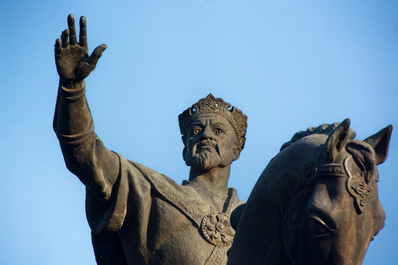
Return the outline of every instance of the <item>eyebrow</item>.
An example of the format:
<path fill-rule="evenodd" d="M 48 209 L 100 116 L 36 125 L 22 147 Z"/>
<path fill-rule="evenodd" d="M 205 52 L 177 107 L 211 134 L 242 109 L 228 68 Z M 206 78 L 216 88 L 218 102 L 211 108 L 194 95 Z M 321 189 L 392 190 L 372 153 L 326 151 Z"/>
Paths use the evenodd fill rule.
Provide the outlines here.
<path fill-rule="evenodd" d="M 191 127 L 195 125 L 202 125 L 203 127 L 204 123 L 200 121 L 194 121 L 194 123 L 193 121 L 189 127 Z"/>
<path fill-rule="evenodd" d="M 221 123 L 216 122 L 214 123 L 210 126 L 214 126 L 212 127 L 216 126 L 220 127 L 225 128 L 225 125 Z"/>
<path fill-rule="evenodd" d="M 189 127 L 190 128 L 196 125 L 201 126 L 205 126 L 205 123 L 199 120 L 195 120 L 197 121 L 193 121 Z M 221 127 L 223 129 L 227 128 L 226 127 L 223 123 L 217 122 L 215 122 L 210 125 L 212 127 Z"/>

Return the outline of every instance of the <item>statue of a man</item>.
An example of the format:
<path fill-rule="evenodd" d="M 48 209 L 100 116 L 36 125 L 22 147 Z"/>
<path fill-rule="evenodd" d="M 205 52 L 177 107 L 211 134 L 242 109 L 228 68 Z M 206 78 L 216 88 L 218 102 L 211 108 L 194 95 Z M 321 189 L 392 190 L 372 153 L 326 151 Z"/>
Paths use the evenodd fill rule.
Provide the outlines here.
<path fill-rule="evenodd" d="M 226 264 L 227 260 L 226 254 L 232 243 L 234 232 L 229 219 L 232 211 L 242 203 L 237 196 L 236 190 L 228 187 L 231 163 L 238 158 L 244 146 L 247 124 L 247 118 L 241 111 L 220 99 L 214 97 L 210 94 L 179 115 L 179 122 L 184 145 L 183 156 L 187 165 L 191 167 L 189 179 L 180 186 L 166 176 L 137 163 L 129 161 L 120 155 L 107 149 L 95 133 L 92 117 L 86 100 L 84 79 L 93 71 L 107 45 L 99 45 L 89 57 L 86 36 L 86 20 L 82 16 L 80 20 L 80 36 L 77 42 L 74 17 L 69 14 L 68 21 L 68 29 L 62 32 L 61 39 L 56 39 L 55 56 L 57 70 L 60 77 L 59 90 L 54 120 L 54 128 L 59 140 L 67 168 L 77 176 L 86 186 L 86 209 L 88 221 L 92 231 L 92 240 L 96 258 L 98 264 L 190 264 Z"/>

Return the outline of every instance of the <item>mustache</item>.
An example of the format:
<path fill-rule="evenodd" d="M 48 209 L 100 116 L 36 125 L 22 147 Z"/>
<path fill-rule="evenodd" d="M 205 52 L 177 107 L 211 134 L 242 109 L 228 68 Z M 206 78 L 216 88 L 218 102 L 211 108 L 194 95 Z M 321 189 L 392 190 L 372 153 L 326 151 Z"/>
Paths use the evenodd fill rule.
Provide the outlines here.
<path fill-rule="evenodd" d="M 218 144 L 214 141 L 210 140 L 203 140 L 198 143 L 194 145 L 194 152 L 195 154 L 197 150 L 202 148 L 205 147 L 210 147 L 214 148 L 218 155 L 220 155 L 220 152 Z"/>

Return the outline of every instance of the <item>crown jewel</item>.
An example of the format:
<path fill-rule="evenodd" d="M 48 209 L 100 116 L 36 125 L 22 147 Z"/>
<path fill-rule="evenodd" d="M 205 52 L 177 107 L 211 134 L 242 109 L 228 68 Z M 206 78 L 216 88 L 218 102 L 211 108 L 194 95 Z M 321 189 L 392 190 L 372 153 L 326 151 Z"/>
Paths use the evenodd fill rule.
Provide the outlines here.
<path fill-rule="evenodd" d="M 181 135 L 186 136 L 190 125 L 192 121 L 202 114 L 209 113 L 215 113 L 220 115 L 227 119 L 231 124 L 235 130 L 239 140 L 240 146 L 241 151 L 244 146 L 246 138 L 245 138 L 247 126 L 247 116 L 242 113 L 242 111 L 235 107 L 230 108 L 231 104 L 227 102 L 220 98 L 215 98 L 211 93 L 205 98 L 203 98 L 182 113 L 178 116 Z"/>

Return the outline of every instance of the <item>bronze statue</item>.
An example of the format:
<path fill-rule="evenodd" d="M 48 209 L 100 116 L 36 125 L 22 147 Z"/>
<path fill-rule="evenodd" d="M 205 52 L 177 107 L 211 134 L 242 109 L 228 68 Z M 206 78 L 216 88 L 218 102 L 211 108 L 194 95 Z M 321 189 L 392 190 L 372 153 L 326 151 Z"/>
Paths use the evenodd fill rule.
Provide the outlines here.
<path fill-rule="evenodd" d="M 84 80 L 94 69 L 107 45 L 99 45 L 89 57 L 86 34 L 86 21 L 84 17 L 80 17 L 80 37 L 78 43 L 73 15 L 68 15 L 68 29 L 62 32 L 61 39 L 56 39 L 55 50 L 55 59 L 58 73 L 60 77 L 58 96 L 54 119 L 54 129 L 60 142 L 66 165 L 86 186 L 86 208 L 88 221 L 92 231 L 92 240 L 96 258 L 98 264 L 227 264 L 227 252 L 232 243 L 234 232 L 229 220 L 231 212 L 242 203 L 238 198 L 236 190 L 228 187 L 231 163 L 239 158 L 240 153 L 244 147 L 247 123 L 247 117 L 238 109 L 218 98 L 208 95 L 178 116 L 184 147 L 183 154 L 186 164 L 191 167 L 189 179 L 180 186 L 166 176 L 137 163 L 129 161 L 117 153 L 109 151 L 95 133 L 92 119 L 85 95 L 85 85 Z"/>
<path fill-rule="evenodd" d="M 189 180 L 178 186 L 172 179 L 107 149 L 95 133 L 93 121 L 85 95 L 85 79 L 94 69 L 107 45 L 99 45 L 89 57 L 86 34 L 86 20 L 81 16 L 79 42 L 77 41 L 74 16 L 68 15 L 68 28 L 55 43 L 55 61 L 60 78 L 57 102 L 54 119 L 54 129 L 60 142 L 66 165 L 86 186 L 86 204 L 87 218 L 92 231 L 92 240 L 96 258 L 98 264 L 228 264 L 233 265 L 256 264 L 285 265 L 324 264 L 328 265 L 361 264 L 370 241 L 384 225 L 385 213 L 378 199 L 377 183 L 378 179 L 377 166 L 385 161 L 392 129 L 391 125 L 363 141 L 354 140 L 355 134 L 349 127 L 350 123 L 348 119 L 339 124 L 323 125 L 295 134 L 291 141 L 283 145 L 279 154 L 273 158 L 260 177 L 246 204 L 239 200 L 235 189 L 228 187 L 231 163 L 239 158 L 240 153 L 244 148 L 247 124 L 247 117 L 238 109 L 221 99 L 210 94 L 196 103 L 179 115 L 179 123 L 184 146 L 183 157 L 190 170 Z"/>
<path fill-rule="evenodd" d="M 295 135 L 290 142 L 283 145 L 279 154 L 272 159 L 258 180 L 244 208 L 230 253 L 228 264 L 233 265 L 249 264 L 254 265 L 266 264 L 271 265 L 361 265 L 371 239 L 384 227 L 385 213 L 378 199 L 378 177 L 377 166 L 386 160 L 392 129 L 391 125 L 363 141 L 355 140 L 355 132 L 349 128 L 351 122 L 347 119 L 340 124 L 325 125 L 310 128 Z"/>

